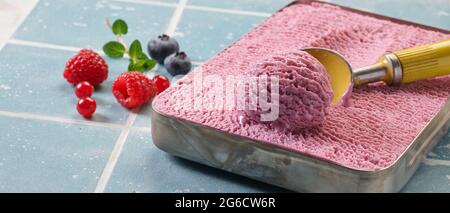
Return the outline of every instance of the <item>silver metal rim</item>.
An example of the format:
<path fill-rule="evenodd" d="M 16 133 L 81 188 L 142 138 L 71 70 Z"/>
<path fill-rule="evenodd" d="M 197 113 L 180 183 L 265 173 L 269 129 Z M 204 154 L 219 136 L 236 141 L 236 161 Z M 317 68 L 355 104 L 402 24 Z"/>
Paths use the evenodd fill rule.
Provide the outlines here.
<path fill-rule="evenodd" d="M 390 54 L 386 54 L 385 57 L 390 63 L 392 66 L 393 70 L 393 74 L 392 85 L 397 86 L 401 84 L 402 76 L 402 66 L 398 58 L 395 54 L 391 53 Z"/>

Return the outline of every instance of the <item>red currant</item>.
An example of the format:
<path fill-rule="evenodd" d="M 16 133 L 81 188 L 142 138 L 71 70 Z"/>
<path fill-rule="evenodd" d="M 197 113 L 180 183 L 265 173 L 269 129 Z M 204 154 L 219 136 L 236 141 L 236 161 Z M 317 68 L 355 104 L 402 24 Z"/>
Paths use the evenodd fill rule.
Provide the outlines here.
<path fill-rule="evenodd" d="M 162 75 L 157 75 L 153 77 L 153 82 L 155 85 L 157 93 L 158 94 L 164 91 L 165 90 L 170 86 L 170 82 L 167 77 L 166 77 Z"/>
<path fill-rule="evenodd" d="M 93 99 L 89 97 L 84 97 L 79 100 L 77 104 L 77 110 L 80 114 L 86 118 L 91 118 L 96 109 L 96 101 Z"/>
<path fill-rule="evenodd" d="M 78 98 L 91 97 L 94 91 L 94 87 L 88 82 L 87 81 L 83 81 L 79 83 L 78 83 L 75 88 L 75 93 Z"/>

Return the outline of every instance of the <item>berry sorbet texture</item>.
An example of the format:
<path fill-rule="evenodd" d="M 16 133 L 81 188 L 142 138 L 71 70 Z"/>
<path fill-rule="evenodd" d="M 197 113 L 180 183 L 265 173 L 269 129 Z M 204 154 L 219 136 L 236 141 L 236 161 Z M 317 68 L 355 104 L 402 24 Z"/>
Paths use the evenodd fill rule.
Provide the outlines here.
<path fill-rule="evenodd" d="M 260 106 L 253 109 L 249 107 L 244 110 L 238 110 L 236 113 L 238 121 L 243 125 L 252 125 L 263 122 L 273 128 L 279 128 L 286 131 L 294 132 L 303 131 L 303 129 L 315 127 L 323 124 L 326 116 L 326 112 L 330 106 L 333 97 L 333 93 L 327 72 L 324 66 L 316 59 L 305 51 L 295 50 L 270 54 L 268 58 L 263 58 L 261 62 L 257 62 L 247 72 L 250 76 L 261 77 L 256 81 L 260 84 L 263 79 L 275 77 L 278 79 L 278 91 L 271 91 L 271 87 L 275 83 L 267 80 L 268 85 L 262 88 L 248 91 L 247 97 L 254 97 L 259 99 L 268 100 L 270 97 L 278 101 L 271 100 L 271 103 L 277 104 L 278 113 L 274 114 L 275 121 L 264 119 L 264 114 L 268 115 L 271 111 Z M 268 92 L 262 94 L 259 90 L 265 88 Z M 246 100 L 248 104 L 251 100 Z M 245 118 L 245 122 L 241 119 Z"/>
<path fill-rule="evenodd" d="M 424 29 L 367 16 L 324 3 L 298 4 L 290 6 L 275 14 L 231 46 L 202 66 L 186 76 L 160 95 L 154 100 L 153 107 L 157 112 L 257 140 L 263 143 L 276 145 L 286 149 L 346 167 L 360 170 L 373 171 L 384 169 L 393 164 L 411 143 L 418 134 L 441 108 L 450 96 L 450 77 L 444 77 L 413 83 L 399 87 L 389 87 L 381 83 L 373 84 L 354 89 L 350 107 L 333 106 L 326 109 L 325 120 L 318 128 L 305 129 L 294 133 L 262 123 L 242 125 L 235 120 L 235 112 L 227 110 L 196 110 L 191 107 L 193 100 L 188 94 L 203 98 L 203 103 L 213 102 L 216 97 L 209 92 L 211 85 L 203 85 L 203 91 L 192 92 L 191 86 L 194 75 L 201 71 L 203 76 L 212 75 L 226 76 L 231 75 L 240 75 L 250 71 L 256 62 L 274 52 L 290 51 L 294 48 L 311 47 L 309 46 L 330 48 L 342 53 L 355 68 L 376 62 L 379 57 L 385 53 L 449 38 L 450 34 Z"/>

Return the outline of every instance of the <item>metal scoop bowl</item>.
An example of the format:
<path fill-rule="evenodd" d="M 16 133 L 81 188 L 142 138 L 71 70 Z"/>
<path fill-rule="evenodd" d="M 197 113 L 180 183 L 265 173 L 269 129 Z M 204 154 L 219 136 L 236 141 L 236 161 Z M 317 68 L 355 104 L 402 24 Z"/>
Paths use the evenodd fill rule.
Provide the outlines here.
<path fill-rule="evenodd" d="M 307 52 L 319 61 L 325 68 L 328 74 L 332 89 L 333 93 L 332 105 L 339 105 L 344 98 L 350 94 L 353 86 L 353 73 L 350 64 L 346 61 L 344 57 L 337 52 L 329 49 L 323 48 L 305 48 L 300 50 Z"/>

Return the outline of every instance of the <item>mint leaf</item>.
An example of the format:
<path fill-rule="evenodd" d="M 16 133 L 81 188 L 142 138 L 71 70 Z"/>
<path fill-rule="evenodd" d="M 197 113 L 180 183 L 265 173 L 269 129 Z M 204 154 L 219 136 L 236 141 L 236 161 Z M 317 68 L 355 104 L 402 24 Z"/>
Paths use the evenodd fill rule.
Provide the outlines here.
<path fill-rule="evenodd" d="M 142 57 L 143 54 L 141 45 L 139 41 L 138 40 L 134 40 L 130 46 L 129 53 L 130 58 L 134 61 L 136 62 L 139 57 Z"/>
<path fill-rule="evenodd" d="M 141 52 L 141 53 L 137 58 L 137 59 L 142 60 L 148 60 L 149 58 L 145 53 Z"/>
<path fill-rule="evenodd" d="M 103 46 L 103 50 L 106 55 L 112 58 L 122 58 L 124 54 L 126 51 L 124 46 L 118 42 L 116 41 L 110 41 Z"/>
<path fill-rule="evenodd" d="M 155 60 L 151 59 L 147 59 L 146 61 L 145 59 L 145 63 L 144 66 L 145 70 L 150 70 L 154 68 L 156 66 L 157 62 Z"/>
<path fill-rule="evenodd" d="M 136 61 L 130 60 L 130 65 L 129 63 L 128 70 L 131 71 L 138 71 L 143 72 L 151 69 L 155 67 L 157 63 L 155 60 L 149 59 L 137 59 Z"/>
<path fill-rule="evenodd" d="M 136 71 L 143 72 L 145 69 L 145 61 L 137 61 L 136 63 L 132 61 L 130 61 L 130 63 L 128 67 L 128 70 L 131 71 Z"/>
<path fill-rule="evenodd" d="M 128 27 L 125 21 L 121 19 L 118 19 L 113 23 L 112 28 L 113 33 L 118 36 L 127 34 L 128 30 Z"/>
<path fill-rule="evenodd" d="M 140 57 L 139 55 L 137 59 L 141 64 L 143 61 L 144 65 L 143 65 L 145 69 L 146 70 L 150 70 L 156 66 L 157 62 L 154 60 L 149 58 L 145 53 L 141 53 Z"/>
<path fill-rule="evenodd" d="M 103 50 L 108 57 L 116 58 L 120 58 L 124 56 L 124 54 L 128 54 L 130 61 L 128 66 L 128 70 L 133 71 L 138 71 L 143 72 L 152 69 L 156 66 L 157 62 L 149 57 L 143 52 L 141 43 L 137 40 L 134 40 L 128 48 L 126 44 L 122 40 L 121 36 L 127 34 L 128 30 L 127 24 L 123 19 L 118 19 L 111 25 L 106 17 L 106 23 L 111 29 L 116 36 L 117 41 L 112 41 L 107 43 L 103 46 Z"/>

